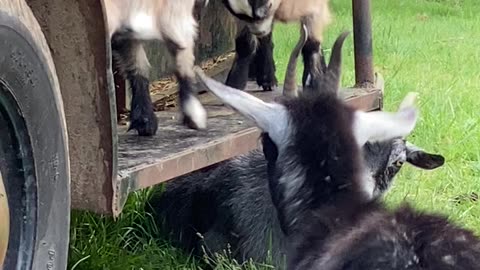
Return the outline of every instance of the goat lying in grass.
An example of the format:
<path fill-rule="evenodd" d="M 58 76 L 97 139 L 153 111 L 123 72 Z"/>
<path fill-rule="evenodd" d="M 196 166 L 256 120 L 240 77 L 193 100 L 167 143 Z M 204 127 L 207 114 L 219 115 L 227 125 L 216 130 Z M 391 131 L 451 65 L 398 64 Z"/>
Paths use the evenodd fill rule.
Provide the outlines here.
<path fill-rule="evenodd" d="M 267 180 L 267 164 L 262 151 L 256 150 L 248 154 L 226 161 L 208 169 L 175 179 L 165 185 L 165 190 L 157 195 L 149 202 L 154 212 L 157 223 L 170 233 L 173 241 L 180 247 L 188 253 L 193 249 L 198 256 L 203 255 L 201 245 L 205 246 L 209 253 L 220 253 L 229 245 L 236 260 L 242 262 L 251 258 L 255 261 L 260 263 L 268 260 L 268 251 L 271 251 L 271 263 L 277 267 L 281 266 L 286 250 L 286 238 L 280 228 L 276 215 L 276 211 L 271 199 Z M 388 190 L 394 178 L 405 162 L 409 163 L 424 169 L 432 169 L 443 164 L 443 160 L 441 156 L 428 153 L 421 150 L 414 150 L 401 139 L 394 139 L 384 142 L 367 143 L 362 149 L 368 172 L 373 178 L 375 182 L 375 196 L 380 196 Z"/>
<path fill-rule="evenodd" d="M 200 69 L 196 68 L 195 72 L 208 89 L 224 102 L 255 123 L 263 132 L 263 149 L 267 162 L 268 179 L 273 203 L 276 208 L 281 229 L 288 237 L 288 269 L 320 269 L 324 270 L 343 269 L 480 269 L 480 239 L 471 232 L 450 222 L 443 216 L 419 212 L 406 205 L 389 211 L 379 200 L 372 200 L 373 188 L 366 180 L 360 148 L 368 141 L 384 141 L 409 135 L 417 124 L 418 112 L 407 99 L 397 113 L 379 112 L 366 113 L 353 109 L 337 98 L 333 91 L 322 91 L 315 96 L 286 99 L 277 103 L 266 103 L 245 92 L 230 88 L 206 76 Z M 347 34 L 342 34 L 335 43 L 325 80 L 339 75 L 341 46 Z"/>
<path fill-rule="evenodd" d="M 236 58 L 227 78 L 226 85 L 240 89 L 244 89 L 249 78 L 255 77 L 258 85 L 262 86 L 264 90 L 271 90 L 276 86 L 277 82 L 275 75 L 275 65 L 273 57 L 273 49 L 272 34 L 274 21 L 286 23 L 295 21 L 304 23 L 308 30 L 308 38 L 302 52 L 305 65 L 302 81 L 305 86 L 312 69 L 316 67 L 312 62 L 318 58 L 323 63 L 322 72 L 326 68 L 320 46 L 323 39 L 323 32 L 331 21 L 331 16 L 329 6 L 329 0 L 223 0 L 226 7 L 239 21 L 239 31 L 235 41 L 236 51 Z"/>
<path fill-rule="evenodd" d="M 132 91 L 130 122 L 129 130 L 133 129 L 137 130 L 139 135 L 148 136 L 155 135 L 158 128 L 157 119 L 155 115 L 149 91 L 149 63 L 142 43 L 147 40 L 158 40 L 165 41 L 170 52 L 175 57 L 176 67 L 175 73 L 179 84 L 179 102 L 183 117 L 183 123 L 191 128 L 202 129 L 206 127 L 207 115 L 203 107 L 193 93 L 194 77 L 193 69 L 195 57 L 194 52 L 194 45 L 197 34 L 197 24 L 193 13 L 196 0 L 104 0 L 106 12 L 114 62 L 124 78 L 129 80 Z"/>
<path fill-rule="evenodd" d="M 271 263 L 277 267 L 281 267 L 286 248 L 286 238 L 280 228 L 275 208 L 272 203 L 267 180 L 267 163 L 261 151 L 257 150 L 250 153 L 224 162 L 199 172 L 180 177 L 166 184 L 165 190 L 149 202 L 158 222 L 166 231 L 170 232 L 174 242 L 188 252 L 193 248 L 200 256 L 202 251 L 199 245 L 205 245 L 209 253 L 220 252 L 229 244 L 236 259 L 241 262 L 250 258 L 258 262 L 266 262 L 268 248 L 270 248 L 272 259 Z M 367 174 L 375 184 L 374 197 L 378 197 L 387 192 L 394 178 L 405 162 L 427 170 L 443 165 L 444 160 L 442 156 L 428 153 L 398 138 L 382 142 L 368 142 L 362 148 Z M 296 96 L 295 75 L 296 59 L 305 39 L 304 32 L 293 52 L 288 65 L 284 85 L 285 95 Z"/>

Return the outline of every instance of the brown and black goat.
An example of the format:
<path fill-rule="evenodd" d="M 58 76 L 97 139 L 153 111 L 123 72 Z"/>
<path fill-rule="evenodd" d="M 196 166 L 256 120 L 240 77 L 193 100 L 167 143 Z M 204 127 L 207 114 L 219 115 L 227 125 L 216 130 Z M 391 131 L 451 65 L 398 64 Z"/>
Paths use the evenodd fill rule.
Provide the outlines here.
<path fill-rule="evenodd" d="M 227 78 L 226 85 L 240 89 L 244 89 L 249 78 L 256 78 L 257 84 L 265 90 L 272 90 L 277 84 L 273 54 L 274 46 L 272 40 L 273 25 L 276 20 L 283 23 L 296 22 L 301 22 L 305 24 L 308 30 L 308 38 L 302 50 L 303 58 L 305 65 L 302 80 L 304 86 L 311 78 L 311 70 L 317 68 L 318 61 L 322 64 L 321 71 L 325 71 L 326 66 L 320 45 L 323 40 L 323 32 L 332 20 L 329 5 L 329 0 L 223 0 L 225 6 L 239 21 L 239 29 L 241 29 L 236 38 L 236 58 Z"/>

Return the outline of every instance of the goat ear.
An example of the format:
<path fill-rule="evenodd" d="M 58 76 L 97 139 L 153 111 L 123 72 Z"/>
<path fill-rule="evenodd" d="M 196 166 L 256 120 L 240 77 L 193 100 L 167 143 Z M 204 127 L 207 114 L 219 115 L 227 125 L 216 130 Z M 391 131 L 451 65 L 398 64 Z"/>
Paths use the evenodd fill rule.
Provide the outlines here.
<path fill-rule="evenodd" d="M 265 132 L 269 133 L 269 135 L 275 143 L 280 143 L 281 139 L 286 135 L 285 131 L 288 121 L 288 114 L 286 108 L 279 104 L 265 102 L 245 92 L 225 85 L 207 76 L 200 67 L 195 67 L 194 70 L 198 79 L 205 87 L 226 104 L 234 109 L 247 118 L 253 120 L 259 128 Z"/>
<path fill-rule="evenodd" d="M 368 141 L 383 141 L 395 138 L 396 137 L 406 137 L 412 132 L 416 124 L 418 117 L 418 110 L 413 104 L 416 98 L 416 93 L 409 93 L 405 98 L 400 108 L 396 113 L 388 112 L 369 112 L 355 111 L 353 131 L 355 138 L 359 146 L 361 147 Z"/>
<path fill-rule="evenodd" d="M 439 167 L 444 164 L 445 159 L 442 155 L 429 153 L 412 144 L 407 141 L 406 148 L 407 162 L 419 168 L 427 170 L 431 170 Z"/>

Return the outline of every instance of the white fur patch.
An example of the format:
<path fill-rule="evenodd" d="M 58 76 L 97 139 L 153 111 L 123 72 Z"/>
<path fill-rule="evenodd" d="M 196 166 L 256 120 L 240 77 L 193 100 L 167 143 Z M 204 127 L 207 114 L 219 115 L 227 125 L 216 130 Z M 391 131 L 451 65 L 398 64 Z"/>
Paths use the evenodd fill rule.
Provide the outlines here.
<path fill-rule="evenodd" d="M 207 113 L 206 111 L 201 104 L 198 99 L 193 96 L 190 96 L 187 101 L 184 108 L 184 113 L 191 118 L 194 123 L 196 124 L 199 129 L 205 129 L 207 126 Z"/>
<path fill-rule="evenodd" d="M 232 10 L 237 14 L 242 15 L 246 15 L 250 17 L 253 17 L 252 10 L 252 8 L 248 2 L 248 0 L 229 0 L 228 3 Z"/>
<path fill-rule="evenodd" d="M 265 19 L 260 21 L 260 22 L 252 24 L 248 24 L 248 26 L 253 35 L 261 36 L 265 35 L 271 32 L 272 30 L 273 21 L 274 17 L 273 14 Z"/>
<path fill-rule="evenodd" d="M 155 18 L 153 16 L 149 15 L 144 12 L 137 12 L 139 13 L 132 14 L 130 18 L 130 23 L 129 21 L 130 26 L 135 33 L 136 34 L 136 38 L 146 40 L 160 38 L 160 33 L 155 22 Z"/>

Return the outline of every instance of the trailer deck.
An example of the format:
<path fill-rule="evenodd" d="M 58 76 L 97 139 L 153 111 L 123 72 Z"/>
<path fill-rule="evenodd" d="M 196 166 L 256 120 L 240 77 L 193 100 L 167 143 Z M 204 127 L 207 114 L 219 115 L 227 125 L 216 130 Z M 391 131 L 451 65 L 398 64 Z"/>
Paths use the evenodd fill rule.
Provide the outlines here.
<path fill-rule="evenodd" d="M 157 135 L 150 137 L 141 137 L 132 132 L 127 133 L 127 126 L 119 126 L 118 153 L 118 180 L 120 184 L 121 193 L 126 193 L 160 183 L 247 152 L 260 147 L 260 131 L 249 121 L 221 103 L 217 98 L 208 92 L 199 96 L 208 113 L 208 126 L 206 130 L 200 131 L 191 130 L 181 125 L 178 119 L 178 113 L 176 108 L 156 113 L 159 120 L 159 129 Z M 342 97 L 351 105 L 365 111 L 379 110 L 382 106 L 382 88 L 347 88 L 340 91 Z M 249 82 L 246 90 L 265 101 L 270 101 L 281 94 L 282 88 L 278 87 L 276 91 L 264 92 L 253 82 Z"/>

